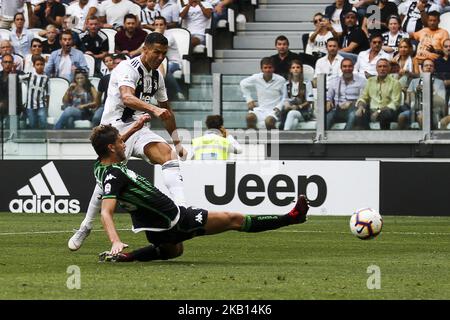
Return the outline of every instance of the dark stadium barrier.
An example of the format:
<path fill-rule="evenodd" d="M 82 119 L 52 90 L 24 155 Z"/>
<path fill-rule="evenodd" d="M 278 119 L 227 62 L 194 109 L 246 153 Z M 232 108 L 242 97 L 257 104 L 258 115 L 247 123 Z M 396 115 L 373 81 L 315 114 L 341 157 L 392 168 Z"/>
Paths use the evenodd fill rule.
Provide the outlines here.
<path fill-rule="evenodd" d="M 306 193 L 310 200 L 311 208 L 310 213 L 320 215 L 348 215 L 362 207 L 371 207 L 378 210 L 384 215 L 450 215 L 446 201 L 449 192 L 446 184 L 450 179 L 450 162 L 334 161 L 267 161 L 259 163 L 244 162 L 182 162 L 181 167 L 185 184 L 185 193 L 189 204 L 211 210 L 223 210 L 236 211 L 251 214 L 281 214 L 289 211 L 297 193 Z M 94 161 L 88 160 L 0 160 L 0 179 L 2 187 L 0 194 L 0 212 L 51 213 L 64 213 L 73 214 L 86 211 L 95 183 L 92 170 Z M 154 167 L 141 160 L 133 160 L 128 163 L 129 168 L 146 177 L 164 192 L 168 193 L 163 184 L 160 166 Z"/>
<path fill-rule="evenodd" d="M 0 212 L 15 212 L 38 213 L 42 212 L 51 213 L 74 213 L 85 212 L 95 186 L 95 180 L 93 174 L 94 161 L 88 160 L 6 160 L 0 162 L 0 179 L 2 187 L 0 194 Z M 154 168 L 142 161 L 129 161 L 129 168 L 153 181 Z"/>
<path fill-rule="evenodd" d="M 381 162 L 380 167 L 380 212 L 385 215 L 406 215 L 429 216 L 450 216 L 449 202 L 450 190 L 448 186 L 450 179 L 450 162 Z"/>

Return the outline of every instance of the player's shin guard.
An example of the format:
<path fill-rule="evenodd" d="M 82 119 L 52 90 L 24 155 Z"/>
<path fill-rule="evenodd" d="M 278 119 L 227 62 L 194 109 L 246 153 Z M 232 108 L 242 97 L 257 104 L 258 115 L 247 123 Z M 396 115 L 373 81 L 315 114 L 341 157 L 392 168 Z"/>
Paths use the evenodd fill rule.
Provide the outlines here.
<path fill-rule="evenodd" d="M 92 229 L 92 224 L 94 220 L 96 215 L 100 212 L 101 206 L 102 189 L 96 184 L 94 191 L 90 200 L 85 218 L 81 224 L 80 228 L 85 227 L 88 229 Z"/>
<path fill-rule="evenodd" d="M 178 160 L 171 160 L 166 162 L 162 166 L 162 173 L 165 185 L 172 195 L 175 203 L 180 206 L 186 206 L 185 195 L 184 197 L 183 180 L 181 174 Z"/>
<path fill-rule="evenodd" d="M 288 215 L 280 215 L 282 216 L 274 215 L 266 215 L 252 216 L 248 215 L 244 217 L 244 221 L 240 230 L 240 231 L 245 232 L 260 232 L 264 231 L 277 229 L 286 226 L 290 225 L 292 222 Z"/>

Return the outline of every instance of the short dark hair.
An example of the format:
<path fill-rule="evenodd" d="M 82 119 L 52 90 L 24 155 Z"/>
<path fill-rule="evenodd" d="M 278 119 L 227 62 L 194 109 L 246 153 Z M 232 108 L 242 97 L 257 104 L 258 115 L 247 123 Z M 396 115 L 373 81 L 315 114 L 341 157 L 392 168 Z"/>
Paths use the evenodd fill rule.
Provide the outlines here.
<path fill-rule="evenodd" d="M 437 11 L 434 10 L 430 12 L 429 11 L 428 16 L 433 16 L 438 18 L 439 20 L 440 18 L 440 13 Z"/>
<path fill-rule="evenodd" d="M 31 47 L 34 45 L 32 44 L 36 42 L 42 45 L 42 41 L 38 38 L 34 38 L 31 40 L 31 43 L 30 47 Z"/>
<path fill-rule="evenodd" d="M 35 54 L 37 55 L 32 55 L 31 60 L 33 64 L 33 65 L 38 61 L 40 61 L 44 63 L 45 65 L 46 60 L 45 62 L 45 58 L 40 55 L 39 55 Z"/>
<path fill-rule="evenodd" d="M 125 15 L 123 21 L 124 23 L 126 20 L 127 19 L 133 19 L 137 21 L 137 17 L 133 14 L 129 13 Z"/>
<path fill-rule="evenodd" d="M 223 126 L 223 117 L 220 115 L 210 115 L 206 117 L 206 122 L 205 122 L 208 129 L 220 129 L 221 126 Z"/>
<path fill-rule="evenodd" d="M 116 128 L 111 125 L 100 125 L 95 127 L 92 132 L 90 138 L 91 143 L 95 151 L 100 158 L 107 156 L 109 152 L 108 145 L 110 144 L 114 144 L 119 136 L 119 132 Z"/>
<path fill-rule="evenodd" d="M 161 20 L 165 23 L 163 24 L 167 24 L 167 21 L 165 17 L 163 16 L 158 16 L 154 18 L 155 22 L 157 20 Z"/>
<path fill-rule="evenodd" d="M 330 38 L 326 41 L 326 45 L 328 45 L 329 42 L 336 42 L 339 46 L 339 40 L 337 38 L 333 37 L 331 38 Z"/>
<path fill-rule="evenodd" d="M 105 55 L 102 60 L 104 62 L 107 57 L 111 57 L 109 58 L 114 59 L 114 55 L 110 53 L 109 53 Z"/>
<path fill-rule="evenodd" d="M 61 35 L 60 40 L 62 40 L 63 35 L 70 35 L 72 38 L 73 40 L 73 35 L 71 30 L 66 30 L 62 32 Z"/>
<path fill-rule="evenodd" d="M 272 65 L 273 67 L 273 61 L 271 57 L 265 57 L 260 60 L 260 66 L 262 69 L 263 65 Z"/>
<path fill-rule="evenodd" d="M 14 22 L 15 20 L 18 15 L 22 15 L 25 20 L 25 17 L 23 12 L 22 12 L 18 12 L 14 15 L 13 20 Z"/>
<path fill-rule="evenodd" d="M 287 37 L 283 35 L 278 36 L 275 40 L 275 45 L 276 45 L 278 41 L 287 41 L 288 46 L 289 45 L 289 41 Z"/>
<path fill-rule="evenodd" d="M 123 60 L 127 60 L 127 56 L 126 58 L 125 54 L 115 54 L 114 56 L 113 54 L 113 59 L 121 59 L 123 62 Z"/>
<path fill-rule="evenodd" d="M 166 37 L 162 34 L 158 32 L 152 32 L 146 36 L 145 42 L 145 46 L 149 46 L 155 44 L 159 44 L 167 46 L 168 45 L 168 41 Z"/>
<path fill-rule="evenodd" d="M 382 34 L 377 32 L 377 33 L 372 34 L 369 39 L 369 43 L 370 42 L 374 41 L 372 40 L 380 37 L 383 43 L 383 38 Z"/>

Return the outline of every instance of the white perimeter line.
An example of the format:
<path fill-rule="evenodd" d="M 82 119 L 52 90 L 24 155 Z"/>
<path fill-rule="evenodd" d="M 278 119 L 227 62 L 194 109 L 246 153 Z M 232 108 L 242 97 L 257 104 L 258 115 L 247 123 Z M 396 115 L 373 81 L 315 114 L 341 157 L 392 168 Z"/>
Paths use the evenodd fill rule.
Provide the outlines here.
<path fill-rule="evenodd" d="M 0 233 L 0 236 L 17 235 L 50 234 L 70 233 L 74 233 L 74 230 L 70 231 L 46 231 L 16 232 Z M 269 232 L 293 233 L 314 233 L 335 234 L 352 234 L 348 232 L 326 231 L 316 230 L 274 230 Z M 397 232 L 393 231 L 391 232 L 381 232 L 384 234 L 388 234 L 411 235 L 428 235 L 445 236 L 449 236 L 450 233 L 440 232 Z M 116 229 L 119 231 L 131 231 L 130 227 L 123 229 Z M 105 231 L 102 229 L 95 229 L 90 232 L 100 232 Z"/>

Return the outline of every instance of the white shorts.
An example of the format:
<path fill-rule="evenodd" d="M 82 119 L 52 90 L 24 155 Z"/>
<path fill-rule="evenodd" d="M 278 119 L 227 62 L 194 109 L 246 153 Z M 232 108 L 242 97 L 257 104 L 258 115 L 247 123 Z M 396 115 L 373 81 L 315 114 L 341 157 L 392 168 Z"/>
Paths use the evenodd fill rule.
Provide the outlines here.
<path fill-rule="evenodd" d="M 168 144 L 166 140 L 152 131 L 151 131 L 149 127 L 145 126 L 135 133 L 125 142 L 126 148 L 125 152 L 127 161 L 132 156 L 140 158 L 150 163 L 150 161 L 144 152 L 144 148 L 147 144 L 155 142 L 160 142 Z M 112 124 L 116 128 L 118 129 L 121 134 L 125 133 L 133 124 L 133 122 L 125 123 L 121 122 L 117 122 Z"/>
<path fill-rule="evenodd" d="M 278 117 L 276 115 L 274 110 L 263 108 L 257 107 L 252 110 L 249 111 L 249 113 L 252 113 L 256 115 L 257 119 L 257 127 L 260 128 L 265 128 L 265 119 L 270 116 L 272 117 L 277 121 L 279 121 Z"/>

